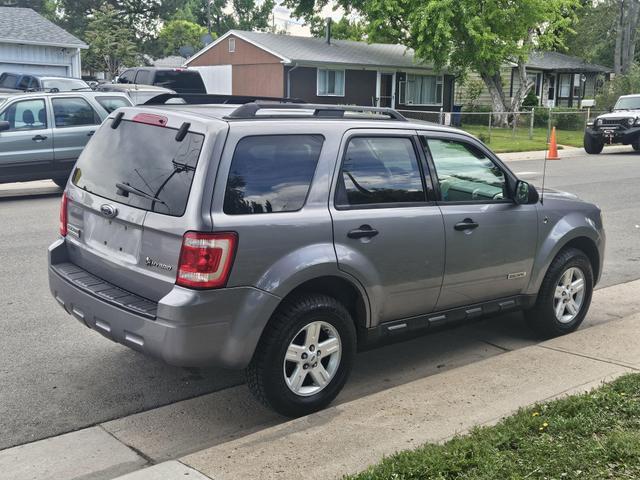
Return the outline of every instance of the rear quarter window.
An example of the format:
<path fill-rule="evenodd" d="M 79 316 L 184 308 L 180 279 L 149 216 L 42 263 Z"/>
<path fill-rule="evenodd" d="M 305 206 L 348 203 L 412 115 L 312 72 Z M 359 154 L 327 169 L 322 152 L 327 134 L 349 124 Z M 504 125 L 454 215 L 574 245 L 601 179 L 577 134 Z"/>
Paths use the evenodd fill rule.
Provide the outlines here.
<path fill-rule="evenodd" d="M 195 71 L 181 70 L 162 70 L 156 71 L 153 84 L 159 86 L 173 90 L 182 93 L 206 93 L 206 89 L 199 72 Z"/>
<path fill-rule="evenodd" d="M 314 175 L 324 139 L 321 135 L 270 135 L 246 137 L 239 141 L 234 152 L 226 187 L 223 212 L 230 215 L 288 212 L 300 210 L 304 204 Z"/>

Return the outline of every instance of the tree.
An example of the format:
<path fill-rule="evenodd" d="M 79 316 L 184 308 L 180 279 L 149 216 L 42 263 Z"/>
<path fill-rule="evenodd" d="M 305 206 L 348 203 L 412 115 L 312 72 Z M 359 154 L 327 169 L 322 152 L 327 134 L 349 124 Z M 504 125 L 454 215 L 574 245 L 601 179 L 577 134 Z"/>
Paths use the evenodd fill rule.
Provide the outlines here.
<path fill-rule="evenodd" d="M 133 65 L 137 59 L 137 50 L 133 32 L 122 19 L 122 14 L 112 6 L 107 4 L 91 12 L 85 36 L 90 48 L 84 54 L 83 62 L 85 66 L 91 70 L 105 71 L 112 78 L 118 75 L 122 67 Z"/>
<path fill-rule="evenodd" d="M 17 7 L 33 9 L 41 15 L 50 20 L 56 20 L 56 6 L 54 0 L 0 0 L 0 6 L 9 7 Z"/>
<path fill-rule="evenodd" d="M 366 37 L 366 27 L 361 23 L 352 19 L 351 21 L 348 17 L 344 16 L 338 21 L 332 23 L 331 32 L 331 37 L 334 39 L 340 39 L 358 41 L 363 41 Z M 322 18 L 319 16 L 315 16 L 309 23 L 309 25 L 312 35 L 316 37 L 320 38 L 325 37 L 326 19 Z"/>
<path fill-rule="evenodd" d="M 166 56 L 171 55 L 178 55 L 181 47 L 189 46 L 197 51 L 203 46 L 202 41 L 202 36 L 207 32 L 206 28 L 186 20 L 173 20 L 166 23 L 159 33 L 158 37 L 158 41 L 162 54 Z"/>
<path fill-rule="evenodd" d="M 471 68 L 478 72 L 491 95 L 493 110 L 500 112 L 517 111 L 533 83 L 527 79 L 525 62 L 529 53 L 535 48 L 550 48 L 562 43 L 563 35 L 572 28 L 578 0 L 435 0 L 339 0 L 338 4 L 348 11 L 355 9 L 368 24 L 369 40 L 381 35 L 414 49 L 417 57 L 425 62 L 432 62 L 438 70 L 446 69 L 454 73 L 462 74 Z M 510 61 L 516 65 L 521 87 L 514 94 L 512 103 L 504 93 L 500 69 Z M 285 0 L 286 4 L 294 9 L 294 15 L 306 18 L 321 10 L 328 0 L 306 0 L 302 3 L 295 0 Z M 501 122 L 506 122 L 506 116 L 502 117 Z"/>
<path fill-rule="evenodd" d="M 591 63 L 613 66 L 615 45 L 619 20 L 618 16 L 620 11 L 619 4 L 620 0 L 603 0 L 596 2 L 589 0 L 582 0 L 582 6 L 576 11 L 577 21 L 573 27 L 573 31 L 567 34 L 565 42 L 565 50 L 571 54 L 582 58 Z"/>
<path fill-rule="evenodd" d="M 638 24 L 640 19 L 640 0 L 619 0 L 619 10 L 618 19 L 616 27 L 616 35 L 614 51 L 614 73 L 619 74 L 624 74 L 628 73 L 634 60 L 637 37 Z"/>

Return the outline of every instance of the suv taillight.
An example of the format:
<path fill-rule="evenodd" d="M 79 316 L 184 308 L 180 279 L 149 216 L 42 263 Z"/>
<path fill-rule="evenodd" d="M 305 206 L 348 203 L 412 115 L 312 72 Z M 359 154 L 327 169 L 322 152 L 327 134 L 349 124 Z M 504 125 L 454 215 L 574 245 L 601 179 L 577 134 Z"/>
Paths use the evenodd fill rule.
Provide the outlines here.
<path fill-rule="evenodd" d="M 237 234 L 232 232 L 215 233 L 187 232 L 184 234 L 180 256 L 176 284 L 185 287 L 201 289 L 210 289 L 223 287 L 227 282 L 233 261 L 237 243 Z"/>
<path fill-rule="evenodd" d="M 67 193 L 63 193 L 61 200 L 60 213 L 59 231 L 62 236 L 67 236 L 67 208 L 68 200 L 66 194 Z"/>

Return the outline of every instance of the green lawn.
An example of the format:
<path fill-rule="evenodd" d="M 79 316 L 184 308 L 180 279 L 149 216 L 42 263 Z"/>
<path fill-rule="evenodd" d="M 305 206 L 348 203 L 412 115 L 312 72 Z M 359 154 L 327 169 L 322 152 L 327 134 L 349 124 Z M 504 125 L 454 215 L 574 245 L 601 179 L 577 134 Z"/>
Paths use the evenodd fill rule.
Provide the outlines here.
<path fill-rule="evenodd" d="M 462 125 L 462 129 L 480 138 L 496 153 L 542 150 L 547 148 L 547 128 L 533 128 L 533 138 L 529 140 L 529 131 L 526 127 L 518 128 L 514 137 L 511 129 L 497 128 L 492 128 L 490 139 L 489 136 L 489 130 L 487 126 L 477 125 Z M 557 130 L 557 144 L 564 145 L 579 147 L 583 147 L 583 131 Z"/>
<path fill-rule="evenodd" d="M 419 480 L 470 479 L 496 480 L 509 479 L 578 479 L 582 480 L 621 479 L 640 479 L 640 374 L 630 374 L 587 394 L 574 396 L 521 410 L 516 414 L 505 419 L 495 426 L 476 428 L 468 435 L 455 438 L 441 445 L 428 444 L 418 450 L 402 452 L 387 458 L 381 463 L 358 475 L 346 478 L 353 480 Z"/>

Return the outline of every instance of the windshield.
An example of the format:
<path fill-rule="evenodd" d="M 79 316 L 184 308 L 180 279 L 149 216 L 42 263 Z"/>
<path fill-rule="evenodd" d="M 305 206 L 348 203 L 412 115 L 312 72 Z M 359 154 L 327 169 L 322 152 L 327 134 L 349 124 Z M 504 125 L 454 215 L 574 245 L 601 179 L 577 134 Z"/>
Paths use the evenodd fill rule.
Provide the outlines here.
<path fill-rule="evenodd" d="M 50 90 L 56 89 L 59 91 L 72 91 L 76 90 L 85 89 L 90 90 L 90 87 L 83 80 L 68 78 L 63 78 L 59 79 L 42 79 L 41 84 L 43 89 Z"/>
<path fill-rule="evenodd" d="M 111 128 L 111 120 L 107 120 L 92 138 L 80 156 L 72 177 L 72 183 L 82 189 L 111 200 L 138 208 L 174 216 L 184 215 L 193 178 L 204 139 L 204 135 L 188 132 L 182 141 L 176 141 L 176 129 L 160 127 L 127 121 L 122 121 L 116 129 Z"/>
<path fill-rule="evenodd" d="M 640 109 L 640 96 L 636 96 L 632 97 L 623 97 L 619 98 L 615 105 L 614 110 L 633 110 Z"/>

